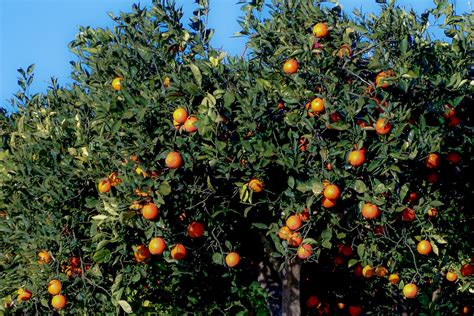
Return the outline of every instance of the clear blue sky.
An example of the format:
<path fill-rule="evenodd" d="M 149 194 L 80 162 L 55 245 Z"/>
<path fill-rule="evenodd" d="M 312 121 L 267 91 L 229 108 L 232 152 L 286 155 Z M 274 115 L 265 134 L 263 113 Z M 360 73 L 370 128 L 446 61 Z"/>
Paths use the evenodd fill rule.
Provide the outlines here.
<path fill-rule="evenodd" d="M 44 91 L 51 76 L 58 78 L 61 85 L 69 83 L 70 62 L 74 57 L 68 50 L 67 45 L 75 36 L 79 25 L 97 27 L 105 27 L 114 25 L 106 13 L 111 12 L 130 11 L 132 3 L 139 2 L 143 5 L 150 5 L 152 0 L 9 0 L 0 0 L 0 106 L 7 107 L 6 99 L 10 98 L 17 90 L 17 69 L 21 67 L 25 68 L 32 63 L 36 63 L 35 78 L 32 88 L 33 92 Z M 209 19 L 210 26 L 216 30 L 212 43 L 214 47 L 221 48 L 232 54 L 239 54 L 244 46 L 244 38 L 232 38 L 233 34 L 239 30 L 237 19 L 241 14 L 240 7 L 237 0 L 210 0 L 211 6 L 211 13 Z M 358 8 L 365 12 L 377 12 L 379 7 L 374 0 L 339 0 L 346 12 L 351 12 L 353 8 Z M 432 0 L 399 0 L 398 4 L 414 9 L 419 12 L 433 6 Z M 177 0 L 178 5 L 183 6 L 186 23 L 195 6 L 194 0 Z M 465 12 L 469 10 L 468 0 L 457 0 L 457 6 L 458 12 Z"/>

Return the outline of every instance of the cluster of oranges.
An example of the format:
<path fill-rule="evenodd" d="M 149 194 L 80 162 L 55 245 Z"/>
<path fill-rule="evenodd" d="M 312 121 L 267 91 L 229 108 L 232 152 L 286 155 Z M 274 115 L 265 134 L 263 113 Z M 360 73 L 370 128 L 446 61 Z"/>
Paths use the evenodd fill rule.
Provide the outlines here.
<path fill-rule="evenodd" d="M 298 257 L 302 259 L 307 259 L 312 255 L 313 251 L 311 244 L 307 243 L 302 244 L 303 239 L 301 235 L 298 231 L 303 226 L 303 222 L 308 221 L 310 216 L 309 212 L 306 208 L 303 212 L 289 216 L 286 221 L 286 225 L 281 227 L 277 235 L 282 239 L 287 241 L 290 247 L 298 247 L 297 252 Z"/>
<path fill-rule="evenodd" d="M 197 117 L 193 116 L 188 116 L 188 112 L 185 108 L 179 107 L 173 113 L 173 125 L 177 130 L 183 129 L 187 132 L 189 133 L 193 133 L 197 131 L 197 126 L 196 128 L 195 124 L 198 120 Z"/>

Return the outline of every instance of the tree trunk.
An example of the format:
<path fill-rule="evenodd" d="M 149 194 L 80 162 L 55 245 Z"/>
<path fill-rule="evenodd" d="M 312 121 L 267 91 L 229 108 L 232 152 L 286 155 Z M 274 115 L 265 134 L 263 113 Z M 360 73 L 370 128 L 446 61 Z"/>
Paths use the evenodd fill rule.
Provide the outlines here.
<path fill-rule="evenodd" d="M 292 316 L 301 315 L 300 292 L 300 284 L 301 264 L 297 259 L 293 259 L 288 261 L 283 272 L 282 283 L 282 316 Z"/>

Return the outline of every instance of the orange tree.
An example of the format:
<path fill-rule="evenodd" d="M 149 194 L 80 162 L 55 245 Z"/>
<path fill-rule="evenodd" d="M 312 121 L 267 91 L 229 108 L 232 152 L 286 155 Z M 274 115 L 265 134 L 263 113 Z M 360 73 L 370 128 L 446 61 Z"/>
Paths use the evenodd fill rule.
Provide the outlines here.
<path fill-rule="evenodd" d="M 15 95 L 16 114 L 1 117 L 3 143 L 0 154 L 0 246 L 2 312 L 44 313 L 55 310 L 65 313 L 143 313 L 157 311 L 164 314 L 202 313 L 207 314 L 382 314 L 399 313 L 450 314 L 460 309 L 467 314 L 472 293 L 472 220 L 466 199 L 471 196 L 472 118 L 468 107 L 472 102 L 472 83 L 468 70 L 472 23 L 467 16 L 456 16 L 447 1 L 435 1 L 436 8 L 420 16 L 388 4 L 378 16 L 344 15 L 338 5 L 323 9 L 318 1 L 282 1 L 270 6 L 268 18 L 260 19 L 263 1 L 244 3 L 241 34 L 248 37 L 248 58 L 229 57 L 208 45 L 213 32 L 206 28 L 208 2 L 201 0 L 188 29 L 181 25 L 182 12 L 168 1 L 156 2 L 150 10 L 134 6 L 131 13 L 112 16 L 116 24 L 113 30 L 82 28 L 70 47 L 78 58 L 72 63 L 74 84 L 62 89 L 53 79 L 47 93 L 31 95 L 28 91 L 34 69 L 20 70 L 20 91 Z M 437 20 L 450 42 L 429 38 L 428 20 Z"/>

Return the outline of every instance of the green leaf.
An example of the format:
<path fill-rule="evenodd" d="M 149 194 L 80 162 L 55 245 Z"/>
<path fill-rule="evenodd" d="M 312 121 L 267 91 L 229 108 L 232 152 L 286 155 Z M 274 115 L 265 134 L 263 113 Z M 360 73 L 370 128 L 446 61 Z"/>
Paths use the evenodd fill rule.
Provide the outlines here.
<path fill-rule="evenodd" d="M 158 191 L 161 195 L 166 196 L 170 194 L 172 190 L 170 184 L 166 181 L 164 181 L 159 185 L 158 190 Z"/>
<path fill-rule="evenodd" d="M 357 247 L 357 253 L 360 259 L 363 259 L 364 258 L 365 250 L 365 244 L 359 244 Z"/>
<path fill-rule="evenodd" d="M 367 191 L 367 188 L 364 182 L 360 180 L 356 180 L 354 184 L 354 189 L 356 192 L 361 194 Z"/>
<path fill-rule="evenodd" d="M 119 300 L 117 303 L 121 306 L 125 313 L 130 314 L 133 312 L 132 309 L 132 308 L 128 302 L 123 300 Z"/>
<path fill-rule="evenodd" d="M 190 67 L 196 81 L 196 82 L 200 88 L 202 84 L 202 77 L 200 69 L 194 64 L 190 64 L 189 67 Z"/>
<path fill-rule="evenodd" d="M 288 185 L 291 189 L 293 189 L 295 185 L 295 179 L 291 176 L 289 176 L 287 181 Z"/>

